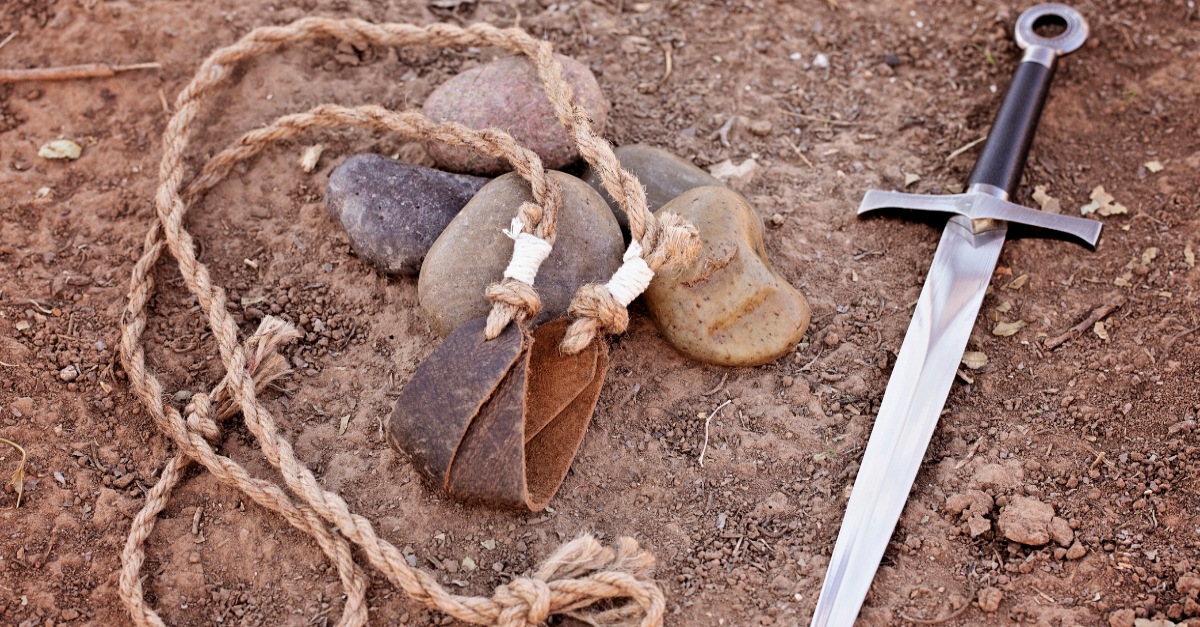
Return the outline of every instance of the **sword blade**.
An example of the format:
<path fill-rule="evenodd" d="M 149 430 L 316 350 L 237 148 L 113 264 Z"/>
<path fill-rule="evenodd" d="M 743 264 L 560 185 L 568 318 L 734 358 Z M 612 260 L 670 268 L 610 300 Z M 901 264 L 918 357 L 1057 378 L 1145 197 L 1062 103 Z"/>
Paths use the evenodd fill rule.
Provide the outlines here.
<path fill-rule="evenodd" d="M 998 221 L 997 228 L 972 235 L 969 219 L 957 215 L 947 223 L 889 381 L 846 510 L 811 625 L 815 627 L 837 627 L 853 625 L 903 509 L 952 384 L 1006 236 L 1007 225 Z"/>

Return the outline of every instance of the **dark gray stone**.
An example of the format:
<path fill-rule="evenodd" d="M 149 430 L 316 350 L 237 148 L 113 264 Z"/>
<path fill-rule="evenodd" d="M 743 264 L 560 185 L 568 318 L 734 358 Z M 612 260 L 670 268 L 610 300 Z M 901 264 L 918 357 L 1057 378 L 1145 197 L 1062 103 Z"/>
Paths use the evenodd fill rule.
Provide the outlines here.
<path fill-rule="evenodd" d="M 617 147 L 614 151 L 623 168 L 638 178 L 645 189 L 649 211 L 654 212 L 681 194 L 696 187 L 707 186 L 726 187 L 723 183 L 695 165 L 663 149 L 641 144 Z M 627 215 L 603 188 L 598 174 L 590 166 L 581 178 L 599 192 L 611 208 L 619 223 L 626 241 L 630 239 Z"/>
<path fill-rule="evenodd" d="M 405 164 L 376 154 L 359 154 L 348 159 L 334 170 L 327 185 L 325 200 L 328 213 L 343 226 L 356 253 L 369 265 L 389 275 L 417 276 L 426 253 L 445 228 L 488 179 Z"/>

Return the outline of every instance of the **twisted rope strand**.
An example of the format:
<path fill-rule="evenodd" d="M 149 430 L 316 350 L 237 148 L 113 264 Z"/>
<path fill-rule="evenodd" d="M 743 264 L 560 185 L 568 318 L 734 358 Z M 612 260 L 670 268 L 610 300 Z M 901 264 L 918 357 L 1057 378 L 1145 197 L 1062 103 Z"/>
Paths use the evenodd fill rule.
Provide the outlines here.
<path fill-rule="evenodd" d="M 498 589 L 491 598 L 450 595 L 429 573 L 409 567 L 396 547 L 378 537 L 368 520 L 352 513 L 340 496 L 322 489 L 310 471 L 297 459 L 288 440 L 278 436 L 272 414 L 257 400 L 255 379 L 246 348 L 237 342 L 237 327 L 226 307 L 226 295 L 195 256 L 194 241 L 182 224 L 189 204 L 182 195 L 185 175 L 183 158 L 202 97 L 228 78 L 234 64 L 287 43 L 330 36 L 353 41 L 372 41 L 389 45 L 494 45 L 532 55 L 550 48 L 519 30 L 477 25 L 467 29 L 441 24 L 423 28 L 402 24 L 374 25 L 363 21 L 310 18 L 285 26 L 259 29 L 209 57 L 177 99 L 176 112 L 167 125 L 155 204 L 158 220 L 147 233 L 143 253 L 132 273 L 128 308 L 122 318 L 121 358 L 132 387 L 158 426 L 177 446 L 181 456 L 170 461 L 133 525 L 123 558 L 121 594 L 138 625 L 162 625 L 161 619 L 146 606 L 137 574 L 144 559 L 144 544 L 188 458 L 196 460 L 226 485 L 231 485 L 310 535 L 337 567 L 348 595 L 340 625 L 359 625 L 365 623 L 365 579 L 351 558 L 347 538 L 362 547 L 365 558 L 414 600 L 467 623 L 523 626 L 542 623 L 550 614 L 579 611 L 607 599 L 626 600 L 614 608 L 581 615 L 585 621 L 603 625 L 661 625 L 666 602 L 650 574 L 654 559 L 631 542 L 622 542 L 616 553 L 586 535 L 555 551 L 533 579 L 518 579 Z M 147 371 L 142 338 L 146 324 L 146 305 L 155 287 L 151 274 L 165 247 L 175 258 L 184 281 L 206 315 L 227 373 L 219 387 L 190 406 L 188 419 L 162 402 L 162 384 Z M 257 153 L 264 145 L 300 128 L 340 122 L 389 129 L 404 122 L 387 112 L 330 108 L 303 117 L 285 116 L 283 124 L 252 136 L 209 165 L 187 190 L 192 200 L 223 178 L 233 163 Z M 217 455 L 206 440 L 217 430 L 210 414 L 219 392 L 227 393 L 258 440 L 264 455 L 280 472 L 288 488 L 308 505 L 295 505 L 277 485 L 250 477 L 236 461 Z M 526 225 L 541 237 L 553 238 L 556 204 L 540 207 L 527 203 L 520 210 Z M 482 131 L 479 141 L 504 141 L 496 131 Z M 334 524 L 342 535 L 333 534 L 327 525 Z M 551 184 L 544 193 L 551 195 L 557 191 Z"/>

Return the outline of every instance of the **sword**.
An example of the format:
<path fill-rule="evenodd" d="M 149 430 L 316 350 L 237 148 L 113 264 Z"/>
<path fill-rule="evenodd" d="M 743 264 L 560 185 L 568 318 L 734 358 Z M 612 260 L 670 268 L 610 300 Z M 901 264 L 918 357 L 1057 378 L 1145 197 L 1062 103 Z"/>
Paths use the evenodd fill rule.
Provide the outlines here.
<path fill-rule="evenodd" d="M 865 194 L 858 215 L 890 207 L 950 214 L 894 367 L 853 488 L 811 623 L 812 627 L 837 627 L 853 625 L 906 501 L 939 418 L 1006 237 L 1009 224 L 1029 227 L 1031 234 L 1069 238 L 1095 248 L 1102 225 L 1097 221 L 1042 212 L 1009 202 L 1009 195 L 1016 191 L 1058 58 L 1079 48 L 1088 37 L 1088 26 L 1078 11 L 1060 4 L 1042 4 L 1025 11 L 1017 20 L 1014 39 L 1025 52 L 963 194 L 932 196 L 871 190 Z M 1056 36 L 1043 36 L 1037 30 L 1060 29 Z"/>

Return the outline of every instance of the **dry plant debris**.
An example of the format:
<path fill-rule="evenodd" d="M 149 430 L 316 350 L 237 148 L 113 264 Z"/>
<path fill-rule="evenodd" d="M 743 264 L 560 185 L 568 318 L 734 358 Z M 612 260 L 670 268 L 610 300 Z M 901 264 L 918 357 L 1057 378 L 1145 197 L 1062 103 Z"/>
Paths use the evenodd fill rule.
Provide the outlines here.
<path fill-rule="evenodd" d="M 1128 213 L 1128 209 L 1120 203 L 1115 203 L 1112 195 L 1105 191 L 1103 185 L 1097 185 L 1090 194 L 1091 202 L 1081 207 L 1080 210 L 1081 215 L 1087 215 L 1092 213 L 1096 213 L 1101 216 L 1109 216 Z"/>
<path fill-rule="evenodd" d="M 1013 322 L 998 322 L 992 330 L 992 334 L 1001 337 L 1008 337 L 1017 333 L 1020 329 L 1024 327 L 1026 323 L 1022 320 L 1018 320 Z"/>
<path fill-rule="evenodd" d="M 59 139 L 48 142 L 41 147 L 38 152 L 38 156 L 47 159 L 60 159 L 73 160 L 78 159 L 81 155 L 82 147 L 74 141 L 67 139 Z"/>
<path fill-rule="evenodd" d="M 1061 214 L 1061 204 L 1059 200 L 1051 196 L 1047 192 L 1047 186 L 1040 185 L 1035 187 L 1032 197 L 1034 201 L 1038 203 L 1040 209 L 1045 212 L 1057 214 Z"/>
<path fill-rule="evenodd" d="M 988 362 L 988 358 L 985 353 L 978 351 L 968 351 L 963 354 L 961 363 L 972 370 L 977 370 L 985 366 Z"/>
<path fill-rule="evenodd" d="M 15 442 L 2 437 L 0 437 L 0 443 L 8 445 L 19 451 L 21 455 L 21 459 L 12 475 L 8 484 L 12 486 L 17 496 L 16 503 L 14 509 L 20 507 L 21 500 L 24 488 L 25 466 L 27 458 L 27 454 L 24 448 Z"/>

